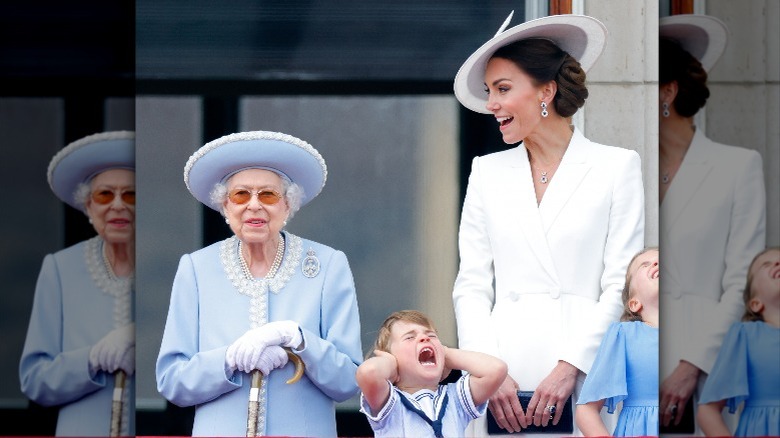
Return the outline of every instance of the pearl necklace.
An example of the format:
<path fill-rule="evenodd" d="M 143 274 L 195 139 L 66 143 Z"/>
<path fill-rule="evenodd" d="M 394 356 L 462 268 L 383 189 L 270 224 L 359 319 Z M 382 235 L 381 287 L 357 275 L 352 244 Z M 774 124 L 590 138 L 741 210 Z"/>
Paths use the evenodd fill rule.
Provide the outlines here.
<path fill-rule="evenodd" d="M 101 251 L 102 257 L 106 271 L 109 277 L 112 281 L 116 281 L 119 279 L 118 278 L 114 272 L 107 255 L 107 252 L 106 245 L 104 244 Z"/>
<path fill-rule="evenodd" d="M 283 236 L 280 233 L 279 238 L 279 243 L 277 247 L 277 251 L 272 264 L 268 272 L 264 278 L 273 278 L 279 269 L 284 255 L 285 243 Z M 239 252 L 239 260 L 244 274 L 248 279 L 253 280 L 254 278 L 244 257 L 243 250 L 243 242 L 239 240 L 238 250 Z"/>

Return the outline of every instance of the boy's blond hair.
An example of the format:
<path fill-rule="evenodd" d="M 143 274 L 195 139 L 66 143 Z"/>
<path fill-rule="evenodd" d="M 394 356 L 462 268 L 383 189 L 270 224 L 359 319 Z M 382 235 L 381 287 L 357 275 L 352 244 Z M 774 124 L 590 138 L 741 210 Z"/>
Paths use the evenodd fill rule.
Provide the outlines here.
<path fill-rule="evenodd" d="M 393 325 L 397 322 L 402 321 L 420 325 L 436 332 L 436 330 L 430 318 L 421 312 L 414 310 L 401 310 L 393 313 L 387 317 L 381 326 L 378 332 L 377 338 L 369 355 L 372 355 L 374 350 L 384 351 L 389 353 L 391 345 L 391 332 Z"/>

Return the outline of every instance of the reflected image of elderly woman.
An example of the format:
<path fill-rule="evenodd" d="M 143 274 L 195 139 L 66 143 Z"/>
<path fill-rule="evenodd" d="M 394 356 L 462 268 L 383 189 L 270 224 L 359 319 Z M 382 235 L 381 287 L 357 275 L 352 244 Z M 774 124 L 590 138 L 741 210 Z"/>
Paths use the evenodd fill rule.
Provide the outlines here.
<path fill-rule="evenodd" d="M 621 294 L 628 262 L 644 245 L 644 197 L 640 158 L 635 151 L 590 142 L 569 120 L 588 98 L 585 73 L 602 53 L 607 34 L 604 24 L 589 16 L 561 15 L 532 20 L 496 34 L 466 60 L 455 78 L 455 96 L 468 109 L 493 116 L 506 145 L 517 145 L 500 152 L 474 158 L 463 207 L 459 233 L 460 266 L 453 292 L 460 348 L 488 353 L 503 359 L 509 367 L 508 377 L 489 402 L 488 425 L 492 416 L 498 428 L 492 429 L 476 419 L 472 433 L 477 436 L 526 430 L 533 425 L 561 435 L 578 432 L 569 417 L 562 421 L 566 406 L 576 404 L 578 393 L 608 326 L 619 318 L 623 310 Z M 519 400 L 518 391 L 533 393 L 525 408 Z"/>
<path fill-rule="evenodd" d="M 659 25 L 659 95 L 660 241 L 663 263 L 661 267 L 661 370 L 660 403 L 662 428 L 672 425 L 680 426 L 685 417 L 690 429 L 680 432 L 693 434 L 692 398 L 715 362 L 719 347 L 730 325 L 739 320 L 744 309 L 742 296 L 749 265 L 754 255 L 764 249 L 766 230 L 765 191 L 761 157 L 756 151 L 721 144 L 707 138 L 702 127 L 694 125 L 694 117 L 705 105 L 711 93 L 707 83 L 709 72 L 724 51 L 728 40 L 728 31 L 724 23 L 713 17 L 702 15 L 677 15 L 661 18 Z"/>
<path fill-rule="evenodd" d="M 91 135 L 71 143 L 53 157 L 48 168 L 48 184 L 59 199 L 86 214 L 97 236 L 45 257 L 37 282 L 32 312 L 19 370 L 22 392 L 37 404 L 60 407 L 56 431 L 57 436 L 134 435 L 134 407 L 135 333 L 132 314 L 135 247 L 135 187 L 134 132 L 118 131 Z M 126 389 L 115 392 L 115 386 Z M 120 404 L 112 403 L 117 397 Z"/>
<path fill-rule="evenodd" d="M 197 406 L 192 435 L 246 436 L 249 396 L 257 401 L 257 435 L 336 436 L 335 404 L 356 394 L 355 372 L 361 360 L 360 325 L 353 277 L 344 253 L 289 233 L 283 228 L 296 211 L 319 194 L 326 182 L 327 170 L 324 160 L 315 148 L 299 138 L 275 132 L 255 131 L 232 134 L 209 142 L 191 156 L 184 169 L 185 184 L 196 199 L 223 214 L 234 236 L 182 257 L 174 281 L 166 325 L 156 367 L 158 389 L 163 396 L 178 406 Z M 294 364 L 287 360 L 298 357 L 306 370 L 298 383 L 285 383 L 295 374 Z M 263 377 L 259 388 L 250 388 L 250 376 L 259 370 Z"/>

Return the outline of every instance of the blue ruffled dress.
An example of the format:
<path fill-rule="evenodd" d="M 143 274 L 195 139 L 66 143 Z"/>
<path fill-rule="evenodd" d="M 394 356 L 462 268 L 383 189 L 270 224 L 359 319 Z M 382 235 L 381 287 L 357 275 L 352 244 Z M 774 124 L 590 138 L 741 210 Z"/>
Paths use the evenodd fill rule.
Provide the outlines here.
<path fill-rule="evenodd" d="M 724 340 L 715 363 L 704 386 L 699 404 L 726 400 L 729 413 L 734 414 L 740 404 L 744 401 L 745 405 L 739 420 L 734 436 L 780 436 L 780 328 L 774 327 L 763 322 L 742 322 L 733 324 Z"/>
<path fill-rule="evenodd" d="M 622 401 L 622 407 L 613 436 L 658 436 L 658 385 L 659 379 L 658 362 L 659 330 L 642 322 L 615 322 L 610 326 L 603 339 L 593 364 L 583 385 L 578 404 L 583 404 L 605 399 L 604 405 L 611 415 L 618 405 Z"/>

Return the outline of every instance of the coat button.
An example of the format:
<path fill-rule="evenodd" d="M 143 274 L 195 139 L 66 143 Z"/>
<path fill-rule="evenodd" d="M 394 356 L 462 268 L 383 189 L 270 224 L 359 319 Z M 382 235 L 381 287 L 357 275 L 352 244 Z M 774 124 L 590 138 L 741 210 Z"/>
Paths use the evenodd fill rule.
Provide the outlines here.
<path fill-rule="evenodd" d="M 551 298 L 556 299 L 558 299 L 560 296 L 560 290 L 556 290 L 551 290 L 549 294 L 550 294 Z"/>
<path fill-rule="evenodd" d="M 519 293 L 515 291 L 511 291 L 509 294 L 509 297 L 511 301 L 515 302 L 519 300 Z"/>

